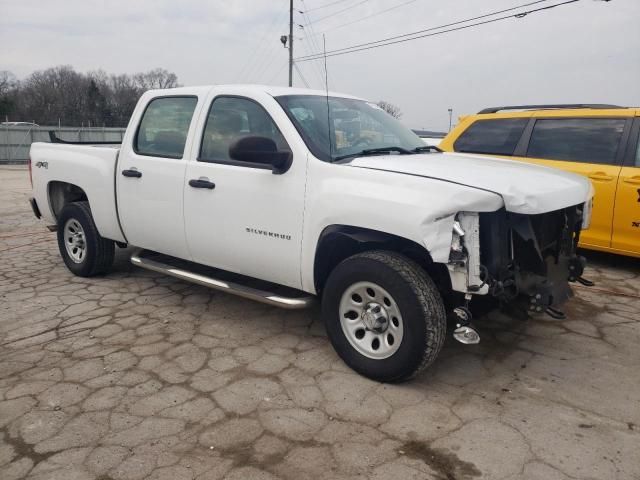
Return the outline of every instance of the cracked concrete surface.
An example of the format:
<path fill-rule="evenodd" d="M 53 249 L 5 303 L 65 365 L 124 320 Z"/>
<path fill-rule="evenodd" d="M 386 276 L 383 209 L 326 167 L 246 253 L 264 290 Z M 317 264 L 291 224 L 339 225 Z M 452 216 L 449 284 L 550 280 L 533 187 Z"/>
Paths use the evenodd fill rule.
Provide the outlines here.
<path fill-rule="evenodd" d="M 587 276 L 597 282 L 596 289 L 577 288 L 565 322 L 543 317 L 523 323 L 495 313 L 480 322 L 483 340 L 479 346 L 464 346 L 449 340 L 435 366 L 414 380 L 401 385 L 377 384 L 353 373 L 339 360 L 326 339 L 317 309 L 300 312 L 283 311 L 130 267 L 125 251 L 119 250 L 114 271 L 106 277 L 83 279 L 72 276 L 60 260 L 54 236 L 32 217 L 28 203 L 28 174 L 24 169 L 0 166 L 0 478 L 133 480 L 142 479 L 426 479 L 449 480 L 484 479 L 527 480 L 579 479 L 630 480 L 640 477 L 640 260 L 593 254 Z"/>

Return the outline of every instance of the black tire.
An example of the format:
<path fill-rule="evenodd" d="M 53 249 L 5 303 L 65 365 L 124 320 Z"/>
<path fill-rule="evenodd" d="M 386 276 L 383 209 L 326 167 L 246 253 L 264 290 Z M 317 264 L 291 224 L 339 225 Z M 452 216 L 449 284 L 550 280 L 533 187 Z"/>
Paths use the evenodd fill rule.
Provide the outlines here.
<path fill-rule="evenodd" d="M 446 332 L 446 315 L 442 298 L 434 283 L 425 271 L 416 263 L 403 255 L 389 251 L 371 251 L 352 256 L 343 261 L 331 272 L 324 289 L 322 301 L 322 311 L 328 335 L 334 348 L 347 365 L 359 373 L 371 379 L 383 382 L 397 382 L 409 379 L 430 365 L 438 355 L 444 343 Z M 367 357 L 354 348 L 346 336 L 342 328 L 340 314 L 340 302 L 344 292 L 357 282 L 372 282 L 380 286 L 392 296 L 402 315 L 404 334 L 396 351 L 389 357 L 382 359 L 375 359 Z"/>
<path fill-rule="evenodd" d="M 68 204 L 64 206 L 58 217 L 57 239 L 60 253 L 68 269 L 77 276 L 88 277 L 106 273 L 110 270 L 114 260 L 115 242 L 100 236 L 95 225 L 88 202 L 82 201 Z M 70 219 L 75 219 L 81 226 L 84 232 L 86 250 L 83 258 L 78 262 L 71 257 L 65 245 L 65 226 Z"/>

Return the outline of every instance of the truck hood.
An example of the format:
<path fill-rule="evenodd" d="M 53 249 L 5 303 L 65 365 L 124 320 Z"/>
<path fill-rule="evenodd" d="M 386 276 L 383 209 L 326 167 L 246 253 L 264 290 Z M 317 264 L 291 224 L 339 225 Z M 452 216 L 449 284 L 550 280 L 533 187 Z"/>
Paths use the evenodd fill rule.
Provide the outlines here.
<path fill-rule="evenodd" d="M 593 188 L 587 178 L 557 169 L 517 161 L 485 156 L 450 153 L 427 153 L 411 155 L 382 155 L 355 158 L 349 163 L 350 167 L 373 169 L 440 180 L 491 192 L 502 196 L 507 211 L 525 214 L 538 214 L 556 210 L 583 203 L 593 197 Z"/>

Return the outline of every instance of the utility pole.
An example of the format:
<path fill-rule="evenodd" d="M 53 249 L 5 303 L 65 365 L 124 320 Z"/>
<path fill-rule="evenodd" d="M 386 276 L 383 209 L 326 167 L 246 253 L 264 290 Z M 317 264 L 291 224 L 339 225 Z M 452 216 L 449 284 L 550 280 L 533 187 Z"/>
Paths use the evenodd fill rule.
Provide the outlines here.
<path fill-rule="evenodd" d="M 289 31 L 289 87 L 293 87 L 293 45 L 294 41 L 293 32 L 293 0 L 290 0 Z"/>

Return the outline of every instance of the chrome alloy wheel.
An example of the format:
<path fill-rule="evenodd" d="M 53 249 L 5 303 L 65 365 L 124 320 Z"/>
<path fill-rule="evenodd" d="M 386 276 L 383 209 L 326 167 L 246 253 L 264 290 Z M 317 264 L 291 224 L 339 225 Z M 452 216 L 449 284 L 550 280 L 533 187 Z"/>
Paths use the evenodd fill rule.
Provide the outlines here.
<path fill-rule="evenodd" d="M 391 295 L 377 284 L 370 282 L 357 282 L 346 289 L 340 300 L 339 312 L 342 330 L 350 344 L 361 354 L 372 359 L 386 359 L 395 353 L 401 344 L 403 336 L 403 323 L 399 308 Z"/>
<path fill-rule="evenodd" d="M 86 238 L 85 233 L 80 223 L 75 218 L 69 218 L 64 226 L 64 242 L 67 253 L 73 262 L 78 263 L 82 263 L 86 255 Z"/>

